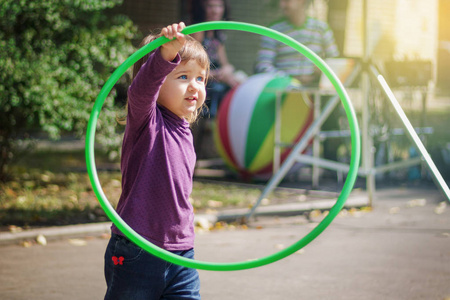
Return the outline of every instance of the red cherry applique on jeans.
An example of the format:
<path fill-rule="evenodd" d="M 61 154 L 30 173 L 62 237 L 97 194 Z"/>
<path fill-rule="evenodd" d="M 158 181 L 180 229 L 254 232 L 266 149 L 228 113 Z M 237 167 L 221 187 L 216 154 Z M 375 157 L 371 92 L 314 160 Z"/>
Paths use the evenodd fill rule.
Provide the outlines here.
<path fill-rule="evenodd" d="M 120 256 L 120 257 L 113 256 L 112 259 L 114 263 L 114 265 L 123 265 L 124 257 Z"/>

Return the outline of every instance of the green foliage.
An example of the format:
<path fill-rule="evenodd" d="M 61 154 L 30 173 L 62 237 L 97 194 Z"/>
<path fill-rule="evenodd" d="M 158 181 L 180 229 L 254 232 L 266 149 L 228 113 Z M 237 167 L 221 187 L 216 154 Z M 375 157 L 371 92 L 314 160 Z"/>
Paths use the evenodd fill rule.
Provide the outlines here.
<path fill-rule="evenodd" d="M 111 74 L 134 50 L 131 41 L 138 30 L 127 17 L 114 15 L 106 10 L 121 3 L 121 0 L 61 0 L 57 1 L 45 0 L 0 0 L 0 104 L 1 108 L 0 123 L 0 178 L 4 175 L 5 167 L 14 155 L 14 140 L 24 137 L 28 131 L 44 130 L 53 139 L 58 139 L 62 132 L 72 132 L 81 137 L 84 133 L 92 106 L 102 86 Z M 114 91 L 106 101 L 98 123 L 98 141 L 107 146 L 117 145 L 120 138 L 115 132 Z"/>

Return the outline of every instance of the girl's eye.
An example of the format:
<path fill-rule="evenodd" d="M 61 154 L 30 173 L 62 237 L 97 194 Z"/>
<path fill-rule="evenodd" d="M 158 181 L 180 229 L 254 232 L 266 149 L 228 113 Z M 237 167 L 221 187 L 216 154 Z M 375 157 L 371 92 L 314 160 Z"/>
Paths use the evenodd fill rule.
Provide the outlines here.
<path fill-rule="evenodd" d="M 198 78 L 197 76 L 197 81 L 204 82 L 204 77 L 200 76 Z"/>
<path fill-rule="evenodd" d="M 178 78 L 183 79 L 187 79 L 187 75 L 182 75 Z"/>

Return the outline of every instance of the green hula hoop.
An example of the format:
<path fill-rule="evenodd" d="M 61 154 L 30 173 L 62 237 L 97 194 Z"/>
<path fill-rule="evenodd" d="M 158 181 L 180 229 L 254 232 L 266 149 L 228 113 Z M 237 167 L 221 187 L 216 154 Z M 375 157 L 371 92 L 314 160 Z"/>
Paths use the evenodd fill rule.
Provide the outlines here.
<path fill-rule="evenodd" d="M 87 129 L 85 153 L 86 153 L 87 169 L 93 189 L 104 211 L 121 232 L 137 245 L 153 255 L 172 263 L 190 268 L 214 271 L 231 271 L 249 269 L 266 265 L 284 258 L 294 253 L 308 244 L 318 236 L 326 228 L 342 209 L 355 183 L 360 159 L 360 138 L 359 129 L 354 109 L 343 86 L 335 74 L 325 62 L 307 47 L 280 32 L 262 26 L 241 22 L 218 21 L 201 23 L 189 26 L 183 30 L 183 34 L 191 34 L 196 32 L 212 30 L 234 30 L 254 33 L 272 38 L 293 48 L 311 60 L 330 80 L 337 91 L 345 110 L 350 126 L 352 151 L 351 156 L 350 169 L 342 190 L 335 204 L 331 209 L 328 215 L 313 229 L 301 239 L 290 246 L 271 255 L 254 260 L 228 263 L 218 263 L 193 260 L 181 257 L 162 249 L 146 240 L 125 223 L 108 201 L 103 191 L 98 178 L 95 162 L 94 148 L 96 124 L 105 99 L 119 78 L 137 61 L 146 54 L 170 40 L 164 37 L 160 37 L 149 44 L 139 49 L 118 67 L 102 88 L 94 104 Z"/>

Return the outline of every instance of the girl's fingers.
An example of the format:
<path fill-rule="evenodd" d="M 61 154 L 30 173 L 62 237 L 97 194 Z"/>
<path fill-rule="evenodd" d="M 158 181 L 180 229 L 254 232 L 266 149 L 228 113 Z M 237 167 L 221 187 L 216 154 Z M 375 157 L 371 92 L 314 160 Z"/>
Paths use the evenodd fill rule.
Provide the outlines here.
<path fill-rule="evenodd" d="M 161 32 L 161 36 L 163 36 L 167 38 L 168 38 L 168 28 L 166 27 L 164 28 L 163 28 Z"/>
<path fill-rule="evenodd" d="M 172 39 L 178 37 L 179 35 L 178 33 L 182 31 L 186 26 L 183 22 L 181 22 L 177 24 L 175 23 L 164 28 L 163 29 L 161 33 L 162 33 L 162 35 L 169 39 Z"/>
<path fill-rule="evenodd" d="M 169 39 L 173 39 L 174 37 L 174 33 L 177 31 L 175 30 L 174 30 L 172 26 L 168 26 L 168 37 Z"/>
<path fill-rule="evenodd" d="M 161 35 L 167 37 L 165 38 L 172 39 L 173 37 L 172 30 L 171 26 L 166 26 L 168 27 L 163 28 L 161 32 Z"/>
<path fill-rule="evenodd" d="M 175 33 L 180 32 L 186 27 L 184 23 L 185 22 L 181 22 L 177 24 L 177 23 L 172 24 L 172 28 L 174 33 L 176 35 Z"/>
<path fill-rule="evenodd" d="M 185 28 L 185 24 L 181 21 L 180 23 L 167 26 L 162 29 L 160 35 L 165 37 L 171 41 L 162 45 L 162 51 L 161 53 L 164 59 L 168 61 L 172 61 L 176 56 L 178 51 L 182 48 L 186 41 L 186 37 L 181 31 Z"/>
<path fill-rule="evenodd" d="M 177 36 L 178 28 L 178 24 L 175 23 L 170 26 L 168 27 L 171 27 L 172 31 L 172 34 L 171 39 Z"/>
<path fill-rule="evenodd" d="M 177 23 L 177 31 L 176 35 L 177 39 L 182 39 L 186 36 L 180 32 L 187 26 L 182 22 L 181 21 L 178 25 Z"/>

